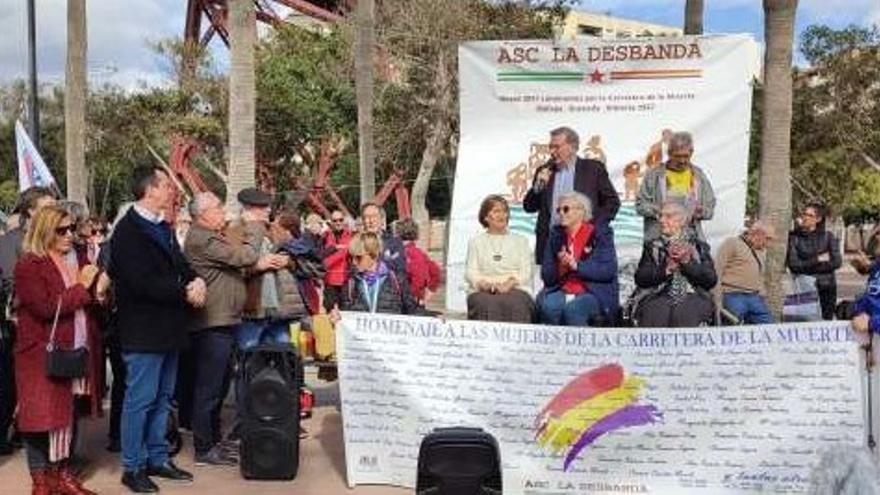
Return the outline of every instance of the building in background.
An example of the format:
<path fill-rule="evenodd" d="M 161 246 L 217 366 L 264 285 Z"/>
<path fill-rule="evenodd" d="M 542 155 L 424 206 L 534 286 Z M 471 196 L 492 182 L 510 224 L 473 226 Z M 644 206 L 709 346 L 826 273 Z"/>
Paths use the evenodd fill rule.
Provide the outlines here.
<path fill-rule="evenodd" d="M 623 38 L 643 36 L 683 36 L 683 28 L 614 17 L 610 15 L 576 10 L 572 9 L 566 18 L 562 30 L 562 39 L 572 40 L 583 36 L 617 38 Z"/>

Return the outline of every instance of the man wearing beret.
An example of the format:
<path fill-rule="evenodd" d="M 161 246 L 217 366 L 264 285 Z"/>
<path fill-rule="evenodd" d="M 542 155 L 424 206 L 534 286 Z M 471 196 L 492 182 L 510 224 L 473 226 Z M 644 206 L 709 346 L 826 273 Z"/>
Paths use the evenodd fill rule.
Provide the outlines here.
<path fill-rule="evenodd" d="M 247 294 L 243 314 L 243 321 L 237 331 L 236 339 L 239 349 L 245 350 L 263 342 L 287 342 L 289 338 L 288 326 L 280 324 L 271 317 L 271 308 L 277 297 L 277 291 L 271 291 L 274 286 L 263 288 L 264 281 L 268 280 L 265 274 L 287 266 L 291 259 L 286 255 L 274 253 L 273 241 L 269 238 L 269 219 L 272 201 L 271 195 L 257 188 L 246 188 L 238 193 L 237 198 L 241 206 L 241 213 L 239 221 L 232 224 L 227 231 L 232 239 L 240 237 L 240 233 L 253 224 L 259 224 L 263 235 L 256 242 L 261 257 L 271 256 L 272 263 L 255 266 L 247 271 Z M 272 297 L 273 292 L 276 297 Z"/>

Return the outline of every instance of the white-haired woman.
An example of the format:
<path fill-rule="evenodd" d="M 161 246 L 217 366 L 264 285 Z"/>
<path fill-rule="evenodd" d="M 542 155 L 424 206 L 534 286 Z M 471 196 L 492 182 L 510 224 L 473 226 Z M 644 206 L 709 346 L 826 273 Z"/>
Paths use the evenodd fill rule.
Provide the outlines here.
<path fill-rule="evenodd" d="M 538 297 L 538 308 L 541 322 L 555 325 L 586 326 L 612 325 L 618 312 L 618 268 L 612 228 L 605 222 L 593 222 L 590 199 L 577 191 L 561 194 L 557 202 L 556 209 L 560 224 L 552 228 L 543 255 L 541 273 L 545 288 Z"/>
<path fill-rule="evenodd" d="M 659 219 L 661 235 L 658 239 L 646 242 L 635 276 L 635 282 L 638 288 L 648 294 L 640 300 L 635 316 L 638 325 L 642 327 L 693 327 L 713 320 L 714 306 L 709 291 L 716 285 L 717 279 L 708 244 L 696 238 L 691 229 L 685 228 L 688 224 L 688 211 L 677 201 L 667 201 L 661 207 Z"/>

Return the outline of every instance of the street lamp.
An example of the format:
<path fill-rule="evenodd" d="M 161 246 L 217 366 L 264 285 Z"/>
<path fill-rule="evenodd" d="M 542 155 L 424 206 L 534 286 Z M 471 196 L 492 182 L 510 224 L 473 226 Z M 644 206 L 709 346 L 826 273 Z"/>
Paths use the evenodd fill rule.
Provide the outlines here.
<path fill-rule="evenodd" d="M 29 83 L 30 89 L 28 103 L 28 127 L 31 140 L 35 148 L 39 151 L 40 145 L 39 112 L 38 106 L 37 83 L 36 46 L 35 0 L 28 0 L 27 6 L 28 22 L 28 41 L 29 73 Z"/>

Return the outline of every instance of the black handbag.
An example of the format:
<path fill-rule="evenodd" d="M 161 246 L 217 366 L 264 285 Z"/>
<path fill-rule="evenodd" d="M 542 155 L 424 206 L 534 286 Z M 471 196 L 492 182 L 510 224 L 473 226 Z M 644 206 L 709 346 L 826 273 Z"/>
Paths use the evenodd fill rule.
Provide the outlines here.
<path fill-rule="evenodd" d="M 88 356 L 88 350 L 84 347 L 71 350 L 56 348 L 55 337 L 55 333 L 60 313 L 62 301 L 61 297 L 59 297 L 49 339 L 46 348 L 47 352 L 46 371 L 48 377 L 56 379 L 66 379 L 83 378 L 86 374 L 86 367 Z"/>

